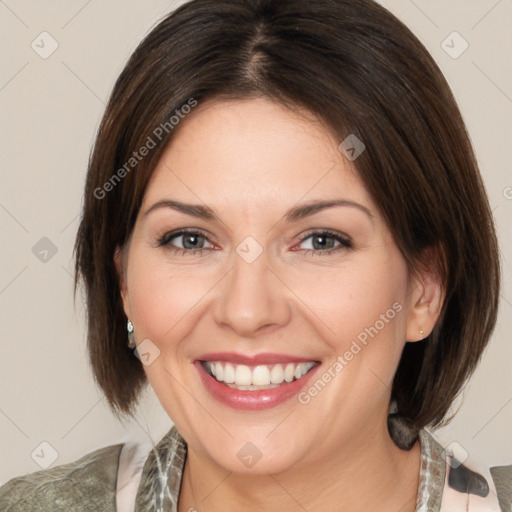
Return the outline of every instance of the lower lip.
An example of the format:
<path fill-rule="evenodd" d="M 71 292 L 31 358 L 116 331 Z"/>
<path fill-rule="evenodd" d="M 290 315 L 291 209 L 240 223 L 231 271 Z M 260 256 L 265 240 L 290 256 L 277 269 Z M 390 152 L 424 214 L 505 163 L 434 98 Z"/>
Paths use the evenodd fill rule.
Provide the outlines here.
<path fill-rule="evenodd" d="M 270 389 L 254 391 L 242 390 L 231 388 L 218 381 L 207 373 L 200 361 L 193 362 L 199 373 L 203 383 L 212 396 L 222 403 L 235 409 L 248 410 L 260 410 L 272 408 L 288 400 L 299 393 L 305 386 L 320 365 L 316 364 L 308 373 L 299 379 L 288 383 L 285 382 L 277 387 Z"/>

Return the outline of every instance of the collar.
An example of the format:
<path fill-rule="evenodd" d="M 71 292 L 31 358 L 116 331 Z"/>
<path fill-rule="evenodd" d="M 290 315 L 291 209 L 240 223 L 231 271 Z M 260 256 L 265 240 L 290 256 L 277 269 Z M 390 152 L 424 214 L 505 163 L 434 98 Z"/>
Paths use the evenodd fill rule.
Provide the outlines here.
<path fill-rule="evenodd" d="M 156 446 L 151 449 L 143 469 L 140 484 L 136 495 L 135 512 L 177 512 L 177 504 L 186 457 L 187 447 L 186 443 L 174 425 Z"/>

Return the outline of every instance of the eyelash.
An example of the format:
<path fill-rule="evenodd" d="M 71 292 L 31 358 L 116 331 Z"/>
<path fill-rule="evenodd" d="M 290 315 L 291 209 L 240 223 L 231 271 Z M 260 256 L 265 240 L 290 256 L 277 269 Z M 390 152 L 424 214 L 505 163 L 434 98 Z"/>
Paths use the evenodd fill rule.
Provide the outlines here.
<path fill-rule="evenodd" d="M 312 231 L 303 236 L 299 241 L 300 244 L 314 235 L 333 238 L 341 244 L 337 246 L 329 249 L 314 250 L 316 249 L 303 249 L 305 254 L 316 255 L 329 255 L 340 250 L 345 249 L 352 248 L 351 240 L 347 237 L 332 231 L 326 230 L 319 230 L 317 231 Z M 158 241 L 157 246 L 160 247 L 167 247 L 175 254 L 181 252 L 181 256 L 202 255 L 207 249 L 203 248 L 197 249 L 186 249 L 175 247 L 171 247 L 170 242 L 173 239 L 183 235 L 189 234 L 201 236 L 207 241 L 211 243 L 208 237 L 200 231 L 191 229 L 181 229 L 181 230 L 164 234 Z"/>

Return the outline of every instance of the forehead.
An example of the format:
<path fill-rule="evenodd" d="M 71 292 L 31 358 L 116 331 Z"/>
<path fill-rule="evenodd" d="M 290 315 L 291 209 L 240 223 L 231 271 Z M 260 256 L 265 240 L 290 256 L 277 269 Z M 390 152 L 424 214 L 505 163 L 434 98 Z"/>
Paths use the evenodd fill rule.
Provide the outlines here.
<path fill-rule="evenodd" d="M 180 124 L 154 171 L 146 192 L 144 203 L 159 200 L 168 194 L 195 202 L 229 204 L 245 209 L 255 206 L 259 209 L 276 204 L 286 203 L 288 206 L 303 199 L 328 199 L 348 196 L 352 199 L 372 203 L 352 163 L 347 160 L 338 149 L 340 141 L 316 118 L 308 112 L 297 113 L 269 100 L 259 99 L 211 101 L 196 107 Z"/>

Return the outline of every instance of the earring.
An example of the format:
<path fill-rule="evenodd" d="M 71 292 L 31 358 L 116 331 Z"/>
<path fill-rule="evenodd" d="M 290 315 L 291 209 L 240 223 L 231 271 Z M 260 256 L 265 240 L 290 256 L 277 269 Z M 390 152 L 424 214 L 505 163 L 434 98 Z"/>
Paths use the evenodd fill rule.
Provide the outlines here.
<path fill-rule="evenodd" d="M 128 320 L 127 324 L 128 340 L 127 346 L 131 349 L 133 349 L 136 347 L 133 324 Z"/>
<path fill-rule="evenodd" d="M 421 330 L 419 331 L 422 336 L 424 333 L 423 329 L 419 329 Z"/>

